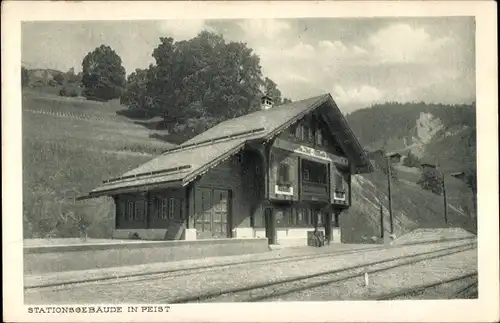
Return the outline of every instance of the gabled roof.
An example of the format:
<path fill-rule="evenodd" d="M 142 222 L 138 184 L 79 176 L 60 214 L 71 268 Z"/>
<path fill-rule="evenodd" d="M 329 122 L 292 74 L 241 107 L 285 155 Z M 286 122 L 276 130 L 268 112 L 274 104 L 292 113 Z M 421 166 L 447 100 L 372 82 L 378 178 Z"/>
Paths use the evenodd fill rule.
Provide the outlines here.
<path fill-rule="evenodd" d="M 166 151 L 161 155 L 115 179 L 104 181 L 102 185 L 91 191 L 89 196 L 112 195 L 117 190 L 132 190 L 160 184 L 173 183 L 177 185 L 186 185 L 195 178 L 233 155 L 243 148 L 246 143 L 257 140 L 270 140 L 294 123 L 317 108 L 321 108 L 329 127 L 349 159 L 355 173 L 373 172 L 373 167 L 363 149 L 347 124 L 346 120 L 329 94 L 285 104 L 225 121 L 185 142 L 181 145 Z"/>

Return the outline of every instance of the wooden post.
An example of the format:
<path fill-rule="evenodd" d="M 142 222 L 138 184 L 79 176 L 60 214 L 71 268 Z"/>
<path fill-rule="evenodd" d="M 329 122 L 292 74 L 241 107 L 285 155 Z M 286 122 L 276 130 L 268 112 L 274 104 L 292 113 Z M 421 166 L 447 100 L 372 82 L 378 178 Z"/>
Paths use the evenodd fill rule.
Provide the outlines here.
<path fill-rule="evenodd" d="M 388 191 L 388 205 L 390 224 L 390 233 L 393 234 L 394 232 L 393 222 L 392 207 L 391 185 L 391 174 L 390 161 L 390 157 L 388 156 L 386 157 L 387 167 L 387 171 Z"/>
<path fill-rule="evenodd" d="M 146 229 L 148 229 L 150 225 L 151 219 L 151 202 L 152 204 L 151 198 L 151 194 L 148 190 L 147 193 L 145 195 L 145 203 L 144 201 L 145 208 L 144 212 L 145 220 L 145 225 Z"/>
<path fill-rule="evenodd" d="M 330 207 L 325 209 L 326 215 L 326 219 L 324 224 L 325 228 L 325 236 L 329 245 L 332 240 L 333 240 L 333 231 L 332 226 L 333 216 L 333 212 Z"/>

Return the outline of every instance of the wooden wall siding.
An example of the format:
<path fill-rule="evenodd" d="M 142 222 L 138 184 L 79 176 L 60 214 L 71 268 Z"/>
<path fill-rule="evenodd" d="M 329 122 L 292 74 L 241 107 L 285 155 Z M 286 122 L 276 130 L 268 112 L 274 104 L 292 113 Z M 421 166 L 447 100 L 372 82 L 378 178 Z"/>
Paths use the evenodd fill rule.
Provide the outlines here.
<path fill-rule="evenodd" d="M 269 198 L 272 199 L 282 200 L 297 201 L 299 200 L 299 160 L 297 155 L 291 152 L 275 148 L 271 149 L 269 171 L 270 172 L 269 181 L 270 193 Z M 293 188 L 293 195 L 277 194 L 275 187 L 278 183 L 278 170 L 280 164 L 285 164 L 289 165 L 289 179 Z"/>
<path fill-rule="evenodd" d="M 243 153 L 232 157 L 225 162 L 212 169 L 201 177 L 195 184 L 195 193 L 196 195 L 201 187 L 225 189 L 230 190 L 231 194 L 230 212 L 231 218 L 228 220 L 230 224 L 230 229 L 238 227 L 250 227 L 250 216 L 257 203 L 258 198 L 256 186 L 256 178 L 255 163 L 259 161 L 258 157 L 252 153 L 248 152 Z M 194 217 L 200 216 L 193 213 Z M 194 210 L 194 206 L 189 209 Z"/>
<path fill-rule="evenodd" d="M 278 136 L 279 138 L 302 144 L 302 145 L 326 151 L 333 154 L 340 156 L 346 156 L 339 143 L 335 136 L 331 132 L 331 131 L 327 125 L 322 119 L 319 112 L 308 116 L 307 116 L 295 124 L 294 124 Z M 328 145 L 317 145 L 315 139 L 314 142 L 310 142 L 307 140 L 300 140 L 296 135 L 296 131 L 295 131 L 298 126 L 306 126 L 314 130 L 321 129 L 322 134 L 324 138 L 328 140 Z"/>
<path fill-rule="evenodd" d="M 176 227 L 178 223 L 184 223 L 185 217 L 182 213 L 182 203 L 184 203 L 185 194 L 184 189 L 173 189 L 169 190 L 156 191 L 150 192 L 150 212 L 149 223 L 148 228 L 168 228 L 173 225 Z M 175 199 L 174 210 L 174 215 L 173 219 L 168 219 L 168 214 L 166 219 L 162 218 L 160 214 L 160 210 L 158 208 L 157 201 L 163 198 L 167 198 L 167 203 L 171 203 L 168 199 L 173 198 Z M 167 211 L 169 206 L 167 205 Z"/>
<path fill-rule="evenodd" d="M 167 189 L 156 191 L 146 192 L 135 194 L 126 194 L 120 195 L 115 197 L 116 209 L 116 229 L 167 229 L 167 233 L 164 239 L 171 240 L 181 239 L 187 224 L 187 218 L 184 213 L 182 205 L 185 203 L 185 189 Z M 162 198 L 175 199 L 174 216 L 170 220 L 169 218 L 163 219 L 159 214 L 158 206 L 156 200 Z M 140 202 L 143 203 L 143 210 L 139 215 L 130 220 L 126 211 L 128 201 Z"/>
<path fill-rule="evenodd" d="M 143 194 L 128 194 L 124 195 L 116 196 L 115 203 L 116 203 L 115 210 L 115 221 L 117 229 L 137 229 L 146 228 L 145 214 L 137 216 L 134 215 L 132 218 L 129 218 L 127 211 L 129 201 L 146 203 L 148 201 Z"/>

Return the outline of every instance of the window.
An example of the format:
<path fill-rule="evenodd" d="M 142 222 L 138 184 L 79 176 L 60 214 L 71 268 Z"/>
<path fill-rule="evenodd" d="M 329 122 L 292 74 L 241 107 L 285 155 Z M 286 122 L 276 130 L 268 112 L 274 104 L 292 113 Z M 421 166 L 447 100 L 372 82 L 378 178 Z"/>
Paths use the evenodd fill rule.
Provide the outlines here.
<path fill-rule="evenodd" d="M 337 172 L 335 174 L 335 189 L 338 190 L 343 190 L 344 188 L 344 183 L 342 174 L 341 174 Z"/>
<path fill-rule="evenodd" d="M 302 162 L 302 175 L 304 181 L 312 182 L 320 184 L 326 184 L 327 176 L 327 168 L 325 164 L 310 161 L 303 159 Z"/>
<path fill-rule="evenodd" d="M 175 198 L 171 198 L 169 199 L 168 208 L 168 219 L 173 219 L 175 214 L 175 204 L 176 200 Z"/>
<path fill-rule="evenodd" d="M 303 180 L 308 181 L 310 180 L 310 175 L 309 170 L 308 168 L 304 168 L 303 171 Z"/>
<path fill-rule="evenodd" d="M 303 140 L 303 126 L 301 125 L 297 125 L 295 129 L 295 135 L 298 139 Z"/>
<path fill-rule="evenodd" d="M 282 164 L 279 165 L 278 174 L 278 178 L 279 184 L 288 184 L 290 180 L 289 175 L 290 170 L 290 166 L 287 164 L 282 163 Z"/>
<path fill-rule="evenodd" d="M 322 145 L 323 143 L 323 138 L 322 133 L 320 129 L 319 128 L 316 132 L 316 142 L 314 142 L 318 145 Z"/>
<path fill-rule="evenodd" d="M 161 219 L 167 219 L 168 206 L 167 199 L 162 197 L 156 199 L 157 203 L 158 217 Z"/>
<path fill-rule="evenodd" d="M 286 227 L 290 225 L 291 215 L 291 208 L 289 207 L 281 207 L 275 210 L 276 227 Z"/>
<path fill-rule="evenodd" d="M 145 212 L 145 201 L 143 200 L 139 200 L 135 202 L 135 212 L 134 217 L 136 220 L 140 220 L 143 219 Z"/>
<path fill-rule="evenodd" d="M 134 218 L 134 211 L 135 207 L 134 206 L 134 202 L 132 201 L 128 201 L 126 211 L 127 218 L 130 220 L 133 220 Z"/>
<path fill-rule="evenodd" d="M 312 128 L 308 126 L 304 126 L 304 135 L 303 140 L 306 140 L 310 142 L 314 142 L 314 132 Z"/>

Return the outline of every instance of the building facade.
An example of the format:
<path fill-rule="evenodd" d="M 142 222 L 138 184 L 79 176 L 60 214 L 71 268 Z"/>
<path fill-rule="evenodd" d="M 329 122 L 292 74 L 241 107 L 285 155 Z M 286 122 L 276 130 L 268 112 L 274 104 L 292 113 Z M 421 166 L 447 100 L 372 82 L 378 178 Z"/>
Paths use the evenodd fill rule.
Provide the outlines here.
<path fill-rule="evenodd" d="M 120 177 L 106 181 L 100 186 L 90 192 L 88 197 L 109 196 L 114 199 L 116 207 L 114 238 L 135 238 L 151 240 L 184 240 L 238 238 L 267 238 L 270 244 L 297 245 L 306 245 L 311 231 L 318 230 L 323 231 L 327 240 L 333 242 L 341 242 L 340 224 L 342 211 L 351 206 L 351 175 L 374 171 L 371 163 L 330 95 L 325 95 L 274 107 L 268 97 L 262 98 L 262 110 L 241 117 L 223 122 L 179 146 L 165 152 L 160 156 Z"/>

